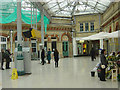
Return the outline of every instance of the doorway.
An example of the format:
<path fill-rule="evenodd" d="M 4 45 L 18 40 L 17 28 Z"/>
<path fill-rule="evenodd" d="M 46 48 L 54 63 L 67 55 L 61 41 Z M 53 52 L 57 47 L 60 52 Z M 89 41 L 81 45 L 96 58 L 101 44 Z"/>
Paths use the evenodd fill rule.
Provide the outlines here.
<path fill-rule="evenodd" d="M 54 49 L 58 48 L 56 46 L 56 41 L 52 41 L 52 51 L 53 53 Z"/>
<path fill-rule="evenodd" d="M 63 55 L 64 57 L 68 57 L 69 55 L 69 47 L 68 49 L 69 45 L 68 41 L 64 41 L 63 44 Z"/>

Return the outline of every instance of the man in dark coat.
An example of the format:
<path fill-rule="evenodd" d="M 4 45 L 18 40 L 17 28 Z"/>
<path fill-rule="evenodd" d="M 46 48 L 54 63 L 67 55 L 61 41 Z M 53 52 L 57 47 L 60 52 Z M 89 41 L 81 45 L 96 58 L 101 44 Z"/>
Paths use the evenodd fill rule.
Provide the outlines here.
<path fill-rule="evenodd" d="M 101 52 L 101 53 L 100 57 L 101 65 L 105 65 L 105 68 L 103 68 L 101 67 L 100 80 L 102 81 L 106 81 L 105 78 L 105 70 L 107 67 L 108 62 L 107 61 L 105 55 L 105 50 L 104 48 Z"/>
<path fill-rule="evenodd" d="M 93 60 L 94 62 L 95 56 L 95 51 L 93 47 L 90 52 L 92 62 Z"/>
<path fill-rule="evenodd" d="M 3 49 L 1 50 L 2 56 L 1 66 L 1 70 L 4 70 L 3 65 L 5 57 L 5 53 Z"/>
<path fill-rule="evenodd" d="M 54 54 L 55 63 L 55 67 L 58 67 L 59 55 L 59 53 L 57 49 L 55 49 Z"/>
<path fill-rule="evenodd" d="M 10 57 L 12 54 L 10 53 L 10 49 L 6 50 L 5 54 L 6 52 L 6 69 L 10 69 L 10 67 L 9 66 L 11 61 L 12 61 Z"/>
<path fill-rule="evenodd" d="M 44 49 L 42 49 L 41 56 L 42 61 L 42 65 L 44 65 L 44 63 L 45 53 Z"/>

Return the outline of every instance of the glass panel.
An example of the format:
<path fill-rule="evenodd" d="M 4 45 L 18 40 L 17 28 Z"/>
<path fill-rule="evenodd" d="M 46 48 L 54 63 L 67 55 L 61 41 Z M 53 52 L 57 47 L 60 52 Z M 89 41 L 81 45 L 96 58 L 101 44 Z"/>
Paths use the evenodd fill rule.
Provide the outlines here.
<path fill-rule="evenodd" d="M 6 42 L 6 38 L 5 37 L 1 37 L 1 42 Z"/>
<path fill-rule="evenodd" d="M 59 4 L 61 8 L 67 5 L 67 2 L 64 2 Z"/>
<path fill-rule="evenodd" d="M 88 1 L 88 5 L 93 6 L 97 5 L 96 4 L 96 2 L 92 1 Z"/>
<path fill-rule="evenodd" d="M 99 0 L 99 3 L 101 3 L 108 6 L 112 0 Z"/>
<path fill-rule="evenodd" d="M 97 8 L 98 8 L 102 10 L 104 10 L 106 7 L 100 4 L 97 4 Z"/>
<path fill-rule="evenodd" d="M 84 11 L 85 9 L 85 5 L 80 5 L 76 6 L 76 9 L 74 10 L 78 10 L 77 9 L 81 11 Z"/>
<path fill-rule="evenodd" d="M 83 23 L 80 23 L 80 31 L 83 31 Z"/>
<path fill-rule="evenodd" d="M 6 49 L 6 44 L 1 44 L 1 49 L 7 50 Z"/>
<path fill-rule="evenodd" d="M 36 47 L 36 43 L 32 43 L 32 47 Z"/>
<path fill-rule="evenodd" d="M 91 31 L 94 31 L 94 22 L 92 22 L 90 23 L 91 27 Z"/>
<path fill-rule="evenodd" d="M 54 7 L 56 4 L 57 3 L 51 3 L 51 2 L 45 5 L 48 6 L 50 8 Z"/>
<path fill-rule="evenodd" d="M 89 27 L 88 23 L 85 23 L 85 31 L 89 31 Z"/>

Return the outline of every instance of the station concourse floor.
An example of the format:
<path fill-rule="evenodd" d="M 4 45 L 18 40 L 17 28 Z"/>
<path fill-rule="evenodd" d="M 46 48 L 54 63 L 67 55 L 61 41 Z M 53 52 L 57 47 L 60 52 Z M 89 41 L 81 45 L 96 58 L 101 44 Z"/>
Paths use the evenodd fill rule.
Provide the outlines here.
<path fill-rule="evenodd" d="M 59 67 L 57 68 L 55 68 L 53 59 L 52 61 L 51 59 L 51 64 L 47 64 L 43 65 L 40 64 L 40 61 L 32 61 L 32 65 L 31 66 L 32 70 L 32 74 L 30 75 L 19 76 L 17 80 L 11 80 L 12 69 L 8 70 L 6 70 L 6 69 L 2 71 L 0 69 L 0 73 L 2 73 L 2 82 L 0 79 L 0 89 L 2 83 L 2 88 L 118 88 L 118 81 L 113 81 L 109 80 L 109 79 L 105 82 L 100 81 L 98 77 L 97 78 L 97 73 L 95 73 L 95 77 L 91 77 L 91 71 L 95 66 L 98 62 L 99 60 L 99 56 L 95 61 L 91 61 L 90 57 L 74 57 L 72 58 L 64 58 L 60 59 L 59 63 Z M 12 67 L 14 66 L 12 62 Z"/>

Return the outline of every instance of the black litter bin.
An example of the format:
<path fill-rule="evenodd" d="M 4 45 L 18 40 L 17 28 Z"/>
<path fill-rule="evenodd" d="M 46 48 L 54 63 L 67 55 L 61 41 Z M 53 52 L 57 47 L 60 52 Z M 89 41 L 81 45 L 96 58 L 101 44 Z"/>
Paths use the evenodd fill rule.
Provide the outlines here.
<path fill-rule="evenodd" d="M 95 71 L 91 71 L 91 77 L 94 77 L 95 75 Z"/>

